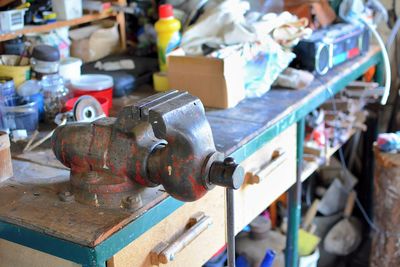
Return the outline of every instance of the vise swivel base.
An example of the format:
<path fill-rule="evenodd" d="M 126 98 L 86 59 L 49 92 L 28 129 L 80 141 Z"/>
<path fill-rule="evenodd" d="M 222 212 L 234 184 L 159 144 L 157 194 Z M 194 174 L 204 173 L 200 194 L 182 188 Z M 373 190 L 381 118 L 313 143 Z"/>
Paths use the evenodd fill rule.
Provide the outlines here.
<path fill-rule="evenodd" d="M 234 189 L 239 188 L 243 182 L 244 174 L 243 169 L 235 163 L 232 158 L 224 159 L 222 154 L 216 151 L 210 126 L 206 118 L 204 108 L 200 100 L 186 92 L 171 91 L 146 98 L 132 106 L 127 106 L 120 112 L 117 118 L 102 118 L 90 123 L 73 123 L 58 127 L 52 138 L 52 145 L 55 155 L 63 164 L 71 169 L 70 180 L 73 193 L 76 201 L 86 204 L 113 208 L 123 206 L 123 199 L 127 196 L 131 196 L 146 187 L 154 187 L 160 185 L 172 196 L 183 201 L 193 201 L 200 198 L 216 185 Z"/>

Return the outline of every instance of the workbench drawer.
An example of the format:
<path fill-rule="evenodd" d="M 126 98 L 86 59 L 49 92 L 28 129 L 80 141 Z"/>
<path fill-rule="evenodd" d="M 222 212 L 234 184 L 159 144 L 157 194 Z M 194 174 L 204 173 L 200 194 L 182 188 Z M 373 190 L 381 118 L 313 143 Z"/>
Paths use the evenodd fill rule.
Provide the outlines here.
<path fill-rule="evenodd" d="M 235 211 L 235 232 L 238 233 L 258 215 L 270 205 L 277 198 L 294 184 L 296 179 L 296 125 L 292 125 L 245 160 L 242 164 L 245 170 L 246 176 L 243 186 L 239 190 L 235 191 L 234 197 Z"/>
<path fill-rule="evenodd" d="M 81 267 L 81 265 L 46 253 L 36 250 L 2 239 L 0 239 L 0 267 L 54 267 Z"/>
<path fill-rule="evenodd" d="M 211 258 L 225 243 L 225 217 L 224 208 L 225 204 L 224 189 L 220 187 L 216 187 L 199 200 L 194 202 L 186 203 L 170 215 L 127 246 L 111 258 L 108 262 L 107 267 L 140 267 L 157 265 L 157 261 L 168 258 L 175 258 L 165 264 L 159 262 L 159 266 L 178 266 L 185 267 L 189 266 L 193 267 L 200 266 Z M 182 242 L 178 243 L 174 243 L 175 240 L 180 240 L 189 243 L 173 256 L 173 253 L 160 253 L 156 250 L 161 250 L 166 251 L 164 245 L 164 250 L 159 248 L 163 247 L 162 242 L 169 244 L 167 251 L 171 252 L 178 250 Z M 200 212 L 204 215 L 199 222 L 188 228 L 188 223 L 192 218 L 196 217 Z"/>

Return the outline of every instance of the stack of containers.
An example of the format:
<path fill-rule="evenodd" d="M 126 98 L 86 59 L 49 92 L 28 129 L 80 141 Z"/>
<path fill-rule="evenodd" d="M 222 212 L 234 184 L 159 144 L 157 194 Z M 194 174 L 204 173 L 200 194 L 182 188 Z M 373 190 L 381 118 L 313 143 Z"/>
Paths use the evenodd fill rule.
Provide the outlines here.
<path fill-rule="evenodd" d="M 36 45 L 33 50 L 31 60 L 32 72 L 32 76 L 38 80 L 41 80 L 43 76 L 47 75 L 58 74 L 59 70 L 60 62 L 60 53 L 58 49 L 52 46 L 46 45 Z"/>
<path fill-rule="evenodd" d="M 11 132 L 15 135 L 21 136 L 22 138 L 27 136 L 29 132 L 31 132 L 37 129 L 39 117 L 38 112 L 38 106 L 37 102 L 33 101 L 28 101 L 22 97 L 17 95 L 15 91 L 14 83 L 12 79 L 8 77 L 0 78 L 0 103 L 1 125 L 0 129 L 6 130 Z"/>
<path fill-rule="evenodd" d="M 78 79 L 71 81 L 72 90 L 74 97 L 78 97 L 84 95 L 91 95 L 99 101 L 102 106 L 104 112 L 107 116 L 109 113 L 109 111 L 112 107 L 112 98 L 114 85 L 113 78 L 107 75 L 90 74 L 80 76 Z"/>

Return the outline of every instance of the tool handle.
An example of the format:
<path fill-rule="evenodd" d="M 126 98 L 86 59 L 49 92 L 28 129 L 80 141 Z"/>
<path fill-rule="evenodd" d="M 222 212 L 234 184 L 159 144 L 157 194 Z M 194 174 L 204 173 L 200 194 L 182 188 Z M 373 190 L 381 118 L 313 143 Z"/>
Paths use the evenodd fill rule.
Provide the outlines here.
<path fill-rule="evenodd" d="M 315 199 L 312 204 L 310 208 L 307 211 L 304 217 L 302 228 L 307 231 L 309 231 L 309 229 L 317 213 L 318 207 L 320 201 L 319 199 Z"/>
<path fill-rule="evenodd" d="M 47 134 L 47 135 L 36 142 L 27 148 L 25 151 L 26 152 L 32 151 L 34 149 L 39 146 L 50 138 L 51 138 L 53 134 L 55 131 L 56 130 L 52 130 L 52 131 Z"/>
<path fill-rule="evenodd" d="M 27 152 L 29 148 L 38 135 L 39 133 L 39 131 L 37 130 L 35 130 L 34 133 L 33 133 L 31 138 L 26 145 L 23 150 L 23 152 Z"/>
<path fill-rule="evenodd" d="M 354 190 L 350 192 L 348 196 L 344 212 L 344 218 L 349 218 L 351 215 L 353 211 L 354 206 L 356 197 L 356 193 Z"/>
<path fill-rule="evenodd" d="M 192 226 L 187 230 L 177 239 L 172 243 L 167 246 L 158 256 L 158 261 L 161 263 L 166 264 L 175 259 L 176 254 L 180 252 L 198 236 L 207 229 L 212 223 L 212 218 L 203 214 L 203 216 Z"/>
<path fill-rule="evenodd" d="M 250 184 L 257 184 L 259 183 L 269 175 L 287 159 L 286 154 L 286 153 L 283 148 L 279 148 L 275 150 L 274 150 L 271 156 L 271 158 L 269 162 L 263 166 L 258 170 L 254 172 L 249 172 L 246 174 L 247 178 L 247 183 Z"/>

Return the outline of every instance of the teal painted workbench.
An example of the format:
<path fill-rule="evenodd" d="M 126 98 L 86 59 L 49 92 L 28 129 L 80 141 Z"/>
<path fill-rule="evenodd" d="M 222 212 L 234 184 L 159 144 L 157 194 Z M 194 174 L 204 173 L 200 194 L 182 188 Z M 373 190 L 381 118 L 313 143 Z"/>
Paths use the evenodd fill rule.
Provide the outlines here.
<path fill-rule="evenodd" d="M 373 47 L 367 54 L 354 60 L 348 62 L 314 81 L 312 85 L 302 90 L 295 91 L 286 89 L 272 90 L 260 98 L 243 100 L 236 108 L 225 110 L 208 110 L 207 115 L 212 128 L 217 149 L 234 157 L 238 162 L 242 162 L 256 151 L 290 126 L 297 123 L 298 127 L 297 148 L 297 175 L 296 184 L 289 190 L 289 232 L 287 244 L 286 266 L 297 266 L 297 231 L 300 220 L 300 202 L 301 184 L 300 179 L 304 133 L 304 117 L 311 111 L 340 91 L 350 82 L 361 76 L 368 68 L 381 62 L 381 54 L 378 48 Z M 0 238 L 13 242 L 87 266 L 105 266 L 107 260 L 130 243 L 184 204 L 162 193 L 158 198 L 157 203 L 134 216 L 127 215 L 118 229 L 111 234 L 94 243 L 75 242 L 65 238 L 61 238 L 51 231 L 45 231 L 21 220 L 12 221 L 0 210 Z M 0 196 L 4 188 L 0 187 Z"/>

